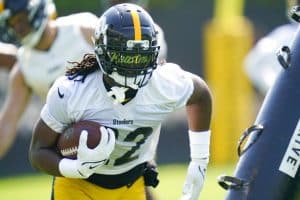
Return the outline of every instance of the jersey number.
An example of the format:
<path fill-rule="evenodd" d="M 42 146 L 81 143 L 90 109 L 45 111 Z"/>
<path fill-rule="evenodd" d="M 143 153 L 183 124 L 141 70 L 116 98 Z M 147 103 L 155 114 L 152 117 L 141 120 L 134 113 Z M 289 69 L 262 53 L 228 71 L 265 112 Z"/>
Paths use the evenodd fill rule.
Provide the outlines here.
<path fill-rule="evenodd" d="M 121 157 L 116 159 L 114 165 L 121 165 L 123 164 L 131 161 L 138 158 L 138 155 L 133 156 L 133 155 L 146 140 L 150 135 L 153 131 L 154 130 L 150 127 L 145 127 L 141 128 L 138 128 L 132 132 L 129 133 L 124 140 L 126 142 L 130 142 L 134 141 L 139 137 L 138 141 L 136 141 L 136 145 L 134 146 L 129 150 L 122 156 Z M 115 129 L 116 136 L 118 136 L 118 133 Z"/>

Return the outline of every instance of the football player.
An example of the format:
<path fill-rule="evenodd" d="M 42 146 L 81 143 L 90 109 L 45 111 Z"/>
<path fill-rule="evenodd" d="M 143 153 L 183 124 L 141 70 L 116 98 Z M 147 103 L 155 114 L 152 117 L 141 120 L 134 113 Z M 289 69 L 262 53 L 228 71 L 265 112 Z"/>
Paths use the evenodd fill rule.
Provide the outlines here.
<path fill-rule="evenodd" d="M 293 6 L 300 5 L 300 0 L 286 0 L 287 16 L 290 21 L 290 23 L 282 25 L 277 27 L 264 37 L 259 40 L 255 45 L 249 52 L 245 59 L 245 69 L 246 73 L 253 84 L 260 94 L 265 95 L 276 79 L 281 69 L 282 68 L 277 60 L 276 53 L 281 47 L 286 46 L 290 46 L 292 42 L 293 36 L 295 34 L 298 27 L 298 23 L 289 18 L 289 14 L 288 13 Z"/>
<path fill-rule="evenodd" d="M 46 103 L 42 109 L 40 118 L 35 126 L 29 152 L 30 161 L 33 167 L 46 173 L 56 176 L 53 186 L 53 198 L 61 200 L 72 199 L 96 199 L 117 200 L 121 199 L 142 200 L 146 199 L 144 185 L 156 184 L 143 178 L 146 163 L 154 159 L 162 121 L 171 113 L 186 106 L 187 117 L 189 130 L 185 134 L 189 136 L 191 162 L 188 167 L 187 174 L 183 189 L 182 200 L 197 200 L 204 182 L 207 165 L 209 160 L 210 126 L 212 101 L 210 91 L 205 82 L 198 76 L 183 70 L 175 63 L 157 63 L 159 48 L 157 44 L 157 32 L 151 16 L 142 8 L 133 4 L 118 4 L 108 9 L 100 18 L 96 26 L 94 38 L 95 52 L 91 54 L 86 54 L 82 62 L 77 62 L 67 71 L 66 75 L 56 80 L 48 94 Z M 90 149 L 86 146 L 87 132 L 83 131 L 80 137 L 80 142 L 75 160 L 64 158 L 56 151 L 56 142 L 61 133 L 71 124 L 81 120 L 90 120 L 98 122 L 102 125 L 103 141 L 94 149 Z"/>
<path fill-rule="evenodd" d="M 165 40 L 164 32 L 160 26 L 156 23 L 155 24 L 155 28 L 157 32 L 157 40 L 158 44 L 160 47 L 158 58 L 157 58 L 159 63 L 161 63 L 166 62 L 167 56 L 167 44 Z M 142 7 L 147 10 L 149 2 L 148 0 L 108 0 L 110 1 L 104 0 L 99 1 L 101 2 L 103 8 L 106 9 L 114 5 L 122 3 L 133 3 L 138 5 Z M 152 193 L 150 188 L 146 187 L 146 192 L 147 200 L 153 200 L 155 199 L 155 195 Z M 156 170 L 156 163 L 153 159 L 153 161 L 149 162 L 150 165 L 155 172 Z"/>
<path fill-rule="evenodd" d="M 0 29 L 1 31 L 0 40 L 4 42 L 10 42 L 19 46 L 17 54 L 17 60 L 12 69 L 9 76 L 9 85 L 5 102 L 0 114 L 0 158 L 4 156 L 11 146 L 16 138 L 18 123 L 27 106 L 31 96 L 34 93 L 44 101 L 49 89 L 57 77 L 64 74 L 69 61 L 80 61 L 85 53 L 93 52 L 93 44 L 91 37 L 94 32 L 94 27 L 98 18 L 94 15 L 90 13 L 79 13 L 53 19 L 53 15 L 55 8 L 53 2 L 46 0 L 5 0 L 0 2 Z M 69 49 L 66 51 L 66 45 Z"/>

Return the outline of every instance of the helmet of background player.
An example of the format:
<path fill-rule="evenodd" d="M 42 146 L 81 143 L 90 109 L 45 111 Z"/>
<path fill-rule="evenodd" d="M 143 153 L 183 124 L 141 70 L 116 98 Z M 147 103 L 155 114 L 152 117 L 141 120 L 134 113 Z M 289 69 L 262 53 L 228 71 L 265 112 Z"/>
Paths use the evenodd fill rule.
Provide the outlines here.
<path fill-rule="evenodd" d="M 1 34 L 0 39 L 3 42 L 13 43 L 19 45 L 23 45 L 33 47 L 38 43 L 41 37 L 46 26 L 47 22 L 49 18 L 56 18 L 56 10 L 55 5 L 52 0 L 0 0 L 0 30 Z M 26 13 L 27 18 L 27 22 L 30 26 L 29 29 L 30 31 L 20 38 L 14 29 L 9 23 L 12 18 L 13 17 L 23 12 Z"/>
<path fill-rule="evenodd" d="M 159 51 L 159 47 L 157 44 L 157 35 L 152 18 L 143 8 L 134 4 L 124 4 L 119 4 L 112 7 L 102 14 L 95 29 L 95 33 L 94 37 L 95 41 L 95 51 L 97 60 L 103 73 L 114 79 L 114 81 L 123 86 L 137 89 L 147 84 L 153 72 L 157 66 L 157 58 Z"/>
<path fill-rule="evenodd" d="M 131 3 L 136 4 L 144 8 L 147 8 L 148 6 L 149 0 L 101 0 L 102 7 L 103 9 L 107 9 L 112 6 L 117 4 L 126 3 Z"/>

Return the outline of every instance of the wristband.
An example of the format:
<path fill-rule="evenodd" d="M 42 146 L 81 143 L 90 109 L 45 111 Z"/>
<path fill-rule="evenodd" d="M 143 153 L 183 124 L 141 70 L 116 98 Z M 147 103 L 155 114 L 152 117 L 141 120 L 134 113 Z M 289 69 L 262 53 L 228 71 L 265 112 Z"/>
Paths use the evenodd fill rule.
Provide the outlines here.
<path fill-rule="evenodd" d="M 79 172 L 77 166 L 77 160 L 67 159 L 68 158 L 63 158 L 59 163 L 59 171 L 62 176 L 70 178 L 79 178 L 83 179 L 88 177 L 84 177 L 84 175 Z"/>
<path fill-rule="evenodd" d="M 211 131 L 210 130 L 204 131 L 193 131 L 189 130 L 189 136 L 190 148 L 190 152 L 191 160 L 198 163 L 200 162 L 204 164 L 207 164 L 209 160 L 209 153 L 210 139 L 210 135 Z"/>

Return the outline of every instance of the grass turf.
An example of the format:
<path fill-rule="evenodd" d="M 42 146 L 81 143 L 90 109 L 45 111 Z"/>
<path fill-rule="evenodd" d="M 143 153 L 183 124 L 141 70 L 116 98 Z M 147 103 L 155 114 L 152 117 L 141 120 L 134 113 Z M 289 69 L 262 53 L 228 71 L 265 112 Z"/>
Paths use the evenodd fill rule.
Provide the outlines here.
<path fill-rule="evenodd" d="M 14 200 L 50 200 L 52 177 L 42 174 L 37 174 L 33 175 L 29 175 L 10 177 L 0 179 L 0 191 L 1 199 Z M 159 186 L 155 189 L 154 193 L 158 200 L 178 200 L 180 197 L 181 190 L 183 182 L 184 182 L 187 165 L 178 164 L 180 165 L 171 164 L 173 165 L 163 165 L 159 166 L 159 176 L 160 182 Z M 205 184 L 203 189 L 200 195 L 200 200 L 224 199 L 225 195 L 225 191 L 218 185 L 217 181 L 217 177 L 222 174 L 232 175 L 233 165 L 229 165 L 227 166 L 210 166 L 207 172 L 207 176 Z"/>

